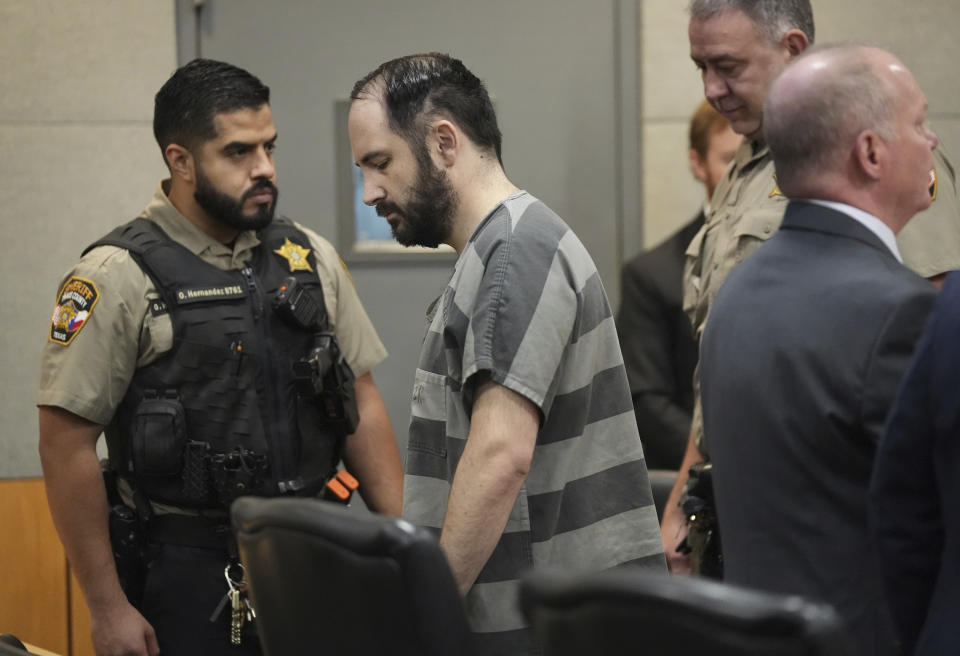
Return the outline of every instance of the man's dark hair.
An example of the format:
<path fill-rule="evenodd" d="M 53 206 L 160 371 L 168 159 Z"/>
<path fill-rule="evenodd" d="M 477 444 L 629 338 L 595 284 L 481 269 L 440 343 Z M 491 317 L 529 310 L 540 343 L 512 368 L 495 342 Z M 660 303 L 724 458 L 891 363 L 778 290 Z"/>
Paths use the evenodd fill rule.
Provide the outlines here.
<path fill-rule="evenodd" d="M 153 125 L 155 137 L 163 154 L 168 144 L 175 143 L 190 149 L 217 136 L 214 119 L 217 114 L 245 109 L 257 109 L 269 103 L 270 91 L 257 77 L 242 69 L 227 63 L 208 59 L 195 59 L 177 70 L 156 94 Z"/>
<path fill-rule="evenodd" d="M 799 29 L 805 33 L 810 43 L 814 43 L 815 31 L 812 8 L 809 0 L 691 0 L 689 7 L 691 17 L 701 22 L 729 10 L 739 10 L 752 20 L 766 40 L 772 44 L 777 43 L 789 29 Z"/>
<path fill-rule="evenodd" d="M 367 96 L 382 99 L 391 129 L 404 138 L 422 164 L 427 154 L 425 142 L 429 121 L 438 116 L 452 120 L 478 147 L 493 151 L 502 166 L 501 149 L 502 136 L 498 127 L 493 106 L 484 84 L 463 65 L 462 61 L 441 53 L 429 53 L 402 57 L 384 63 L 356 83 L 351 93 L 352 100 Z"/>

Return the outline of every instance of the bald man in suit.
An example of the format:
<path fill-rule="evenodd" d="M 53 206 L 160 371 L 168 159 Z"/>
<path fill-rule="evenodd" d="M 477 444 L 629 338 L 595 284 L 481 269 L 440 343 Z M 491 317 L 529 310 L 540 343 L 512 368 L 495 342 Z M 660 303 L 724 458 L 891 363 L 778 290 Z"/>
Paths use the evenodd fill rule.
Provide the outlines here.
<path fill-rule="evenodd" d="M 867 526 L 866 494 L 877 444 L 896 391 L 935 297 L 935 287 L 902 264 L 895 236 L 914 215 L 931 205 L 929 186 L 937 138 L 926 126 L 926 100 L 909 70 L 889 51 L 861 46 L 835 46 L 816 50 L 798 59 L 775 81 L 764 108 L 764 132 L 776 166 L 780 189 L 790 200 L 780 231 L 730 274 L 716 297 L 701 345 L 703 417 L 713 463 L 717 511 L 724 542 L 725 580 L 778 593 L 798 594 L 834 604 L 864 654 L 896 655 L 897 647 L 881 588 L 878 563 Z"/>

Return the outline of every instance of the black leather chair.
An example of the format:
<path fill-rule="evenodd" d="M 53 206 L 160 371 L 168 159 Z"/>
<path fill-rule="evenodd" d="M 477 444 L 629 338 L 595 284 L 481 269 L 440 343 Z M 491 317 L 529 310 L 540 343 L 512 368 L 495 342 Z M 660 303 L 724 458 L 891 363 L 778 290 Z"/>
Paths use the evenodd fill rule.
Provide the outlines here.
<path fill-rule="evenodd" d="M 313 499 L 274 499 L 240 498 L 232 506 L 232 523 L 249 584 L 262 644 L 267 656 L 286 656 L 294 654 L 348 654 L 352 656 L 394 655 L 445 656 L 474 653 L 462 603 L 443 553 L 432 534 L 403 520 L 351 513 L 342 506 Z"/>
<path fill-rule="evenodd" d="M 585 654 L 663 656 L 836 656 L 854 654 L 835 611 L 828 605 L 808 602 L 798 597 L 770 595 L 704 579 L 668 576 L 623 568 L 577 578 L 548 572 L 533 572 L 521 582 L 521 607 L 545 656 L 581 656 Z"/>
<path fill-rule="evenodd" d="M 30 653 L 21 641 L 12 634 L 0 634 L 0 656 L 29 656 Z"/>

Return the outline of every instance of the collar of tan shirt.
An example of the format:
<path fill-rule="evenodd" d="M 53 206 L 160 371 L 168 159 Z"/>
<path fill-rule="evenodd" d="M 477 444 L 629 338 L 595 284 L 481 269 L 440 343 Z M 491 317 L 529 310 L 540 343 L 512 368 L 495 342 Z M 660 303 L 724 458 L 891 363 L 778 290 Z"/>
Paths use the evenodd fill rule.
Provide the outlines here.
<path fill-rule="evenodd" d="M 231 245 L 223 244 L 205 233 L 173 206 L 167 195 L 170 181 L 167 179 L 160 182 L 152 199 L 140 216 L 153 221 L 170 237 L 202 259 L 226 269 L 235 268 L 238 262 L 245 262 L 249 257 L 249 252 L 261 242 L 253 230 L 242 231 Z"/>

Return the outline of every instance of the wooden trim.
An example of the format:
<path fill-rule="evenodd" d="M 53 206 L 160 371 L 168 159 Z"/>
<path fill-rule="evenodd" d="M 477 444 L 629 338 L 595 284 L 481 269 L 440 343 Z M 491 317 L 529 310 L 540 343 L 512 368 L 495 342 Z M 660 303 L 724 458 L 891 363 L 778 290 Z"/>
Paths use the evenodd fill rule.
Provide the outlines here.
<path fill-rule="evenodd" d="M 49 512 L 42 478 L 0 480 L 0 514 L 5 530 L 0 533 L 0 580 L 3 584 L 0 594 L 0 632 L 13 634 L 22 640 L 61 654 L 68 653 L 68 620 L 67 567 L 65 555 Z"/>
<path fill-rule="evenodd" d="M 32 655 L 37 656 L 59 656 L 57 653 L 47 650 L 32 644 L 33 643 L 24 643 L 24 645 Z"/>
<path fill-rule="evenodd" d="M 69 630 L 70 656 L 95 656 L 90 631 L 90 615 L 77 579 L 68 566 L 69 576 L 69 584 L 68 588 L 70 615 Z"/>

